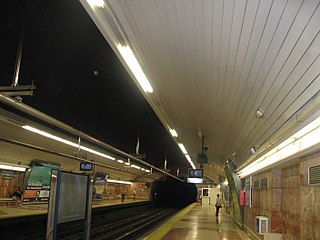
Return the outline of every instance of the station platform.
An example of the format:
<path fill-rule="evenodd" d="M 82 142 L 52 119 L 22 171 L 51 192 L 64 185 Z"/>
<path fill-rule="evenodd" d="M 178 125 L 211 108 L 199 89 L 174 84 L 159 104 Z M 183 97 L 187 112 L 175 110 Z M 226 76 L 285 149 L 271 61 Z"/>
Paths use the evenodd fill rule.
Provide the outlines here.
<path fill-rule="evenodd" d="M 141 240 L 190 240 L 194 239 L 209 240 L 253 240 L 244 231 L 240 229 L 233 222 L 231 214 L 225 212 L 224 208 L 220 209 L 220 213 L 218 218 L 216 218 L 214 205 L 203 205 L 200 203 L 193 203 L 172 217 L 154 231 L 146 236 L 138 239 Z M 23 216 L 43 214 L 47 213 L 47 204 L 26 204 L 28 205 L 16 206 L 13 205 L 9 206 L 0 206 L 0 221 L 4 221 L 5 219 Z M 131 199 L 127 199 L 123 202 L 119 199 L 110 199 L 106 200 L 93 201 L 93 208 L 99 207 L 137 202 L 147 201 L 147 199 L 137 199 L 134 201 Z"/>
<path fill-rule="evenodd" d="M 47 203 L 35 203 L 31 204 L 24 204 L 20 206 L 16 204 L 12 204 L 5 206 L 0 206 L 0 221 L 9 218 L 19 217 L 21 216 L 36 215 L 43 214 L 47 213 L 48 205 Z M 148 199 L 138 199 L 134 200 L 129 198 L 122 202 L 121 199 L 113 199 L 97 200 L 93 200 L 93 208 L 107 206 L 114 205 L 131 203 L 135 202 L 148 201 Z"/>
<path fill-rule="evenodd" d="M 168 220 L 155 231 L 140 240 L 192 240 L 196 239 L 207 240 L 253 240 L 245 232 L 237 227 L 233 222 L 231 214 L 225 212 L 223 207 L 220 210 L 219 217 L 216 219 L 214 205 L 203 205 L 200 203 L 193 203 Z"/>

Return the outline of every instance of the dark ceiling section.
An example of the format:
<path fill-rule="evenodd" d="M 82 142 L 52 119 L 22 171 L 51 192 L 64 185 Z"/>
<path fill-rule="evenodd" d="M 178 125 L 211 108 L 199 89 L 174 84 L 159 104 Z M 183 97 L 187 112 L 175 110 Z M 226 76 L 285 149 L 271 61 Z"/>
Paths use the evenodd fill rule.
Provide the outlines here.
<path fill-rule="evenodd" d="M 26 19 L 22 60 L 19 79 L 19 85 L 36 83 L 35 97 L 23 97 L 23 102 L 55 118 L 122 150 L 131 153 L 135 152 L 138 132 L 140 137 L 140 153 L 147 153 L 147 162 L 162 167 L 166 154 L 169 166 L 181 167 L 187 163 L 183 155 L 162 125 L 126 71 L 78 1 L 41 1 L 35 0 L 30 2 L 14 0 L 1 3 L 1 7 L 0 72 L 0 86 L 11 85 L 19 37 L 23 24 L 23 20 Z M 26 12 L 27 17 L 23 18 Z"/>

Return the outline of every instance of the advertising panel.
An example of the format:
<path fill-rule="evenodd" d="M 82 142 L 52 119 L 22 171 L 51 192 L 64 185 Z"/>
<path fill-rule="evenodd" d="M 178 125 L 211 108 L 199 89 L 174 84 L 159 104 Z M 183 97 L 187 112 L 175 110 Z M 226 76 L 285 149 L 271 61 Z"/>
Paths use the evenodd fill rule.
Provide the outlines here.
<path fill-rule="evenodd" d="M 60 194 L 59 198 L 58 217 L 58 223 L 68 222 L 81 219 L 85 219 L 87 192 L 88 176 L 68 173 L 62 172 L 61 175 Z"/>
<path fill-rule="evenodd" d="M 104 173 L 96 173 L 95 176 L 94 180 L 93 197 L 94 200 L 102 200 L 107 180 L 107 175 Z"/>
<path fill-rule="evenodd" d="M 245 206 L 245 190 L 240 190 L 239 195 L 239 202 L 240 206 Z"/>
<path fill-rule="evenodd" d="M 55 169 L 59 169 L 58 168 L 57 166 L 48 165 L 44 164 L 40 166 L 35 165 L 28 171 L 31 171 L 27 180 L 26 188 L 25 189 L 23 195 L 23 202 L 47 202 L 49 199 L 49 195 L 51 176 L 51 170 Z"/>

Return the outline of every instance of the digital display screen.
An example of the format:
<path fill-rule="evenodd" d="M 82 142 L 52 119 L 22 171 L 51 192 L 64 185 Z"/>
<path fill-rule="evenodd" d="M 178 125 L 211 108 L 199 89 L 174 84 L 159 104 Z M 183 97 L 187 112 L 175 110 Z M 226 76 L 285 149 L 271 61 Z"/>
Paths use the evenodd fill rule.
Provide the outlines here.
<path fill-rule="evenodd" d="M 203 178 L 203 169 L 189 169 L 189 173 L 188 177 L 191 178 Z"/>
<path fill-rule="evenodd" d="M 80 171 L 92 171 L 93 167 L 93 164 L 91 163 L 80 163 Z"/>

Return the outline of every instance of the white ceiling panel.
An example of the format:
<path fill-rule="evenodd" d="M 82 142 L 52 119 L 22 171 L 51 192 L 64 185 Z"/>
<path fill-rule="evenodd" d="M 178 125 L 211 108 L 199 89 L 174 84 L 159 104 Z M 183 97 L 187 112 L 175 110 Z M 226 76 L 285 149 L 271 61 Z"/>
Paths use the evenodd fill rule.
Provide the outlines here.
<path fill-rule="evenodd" d="M 200 130 L 205 137 L 205 142 L 209 147 L 209 163 L 214 169 L 207 167 L 212 178 L 222 173 L 222 168 L 229 157 L 239 166 L 249 158 L 249 148 L 253 146 L 262 149 L 269 145 L 271 139 L 279 139 L 297 124 L 296 115 L 300 110 L 308 111 L 308 104 L 319 91 L 320 87 L 318 78 L 320 71 L 319 61 L 320 45 L 319 37 L 320 25 L 320 14 L 319 1 L 267 0 L 160 0 L 108 0 L 105 9 L 90 8 L 85 0 L 80 0 L 124 65 L 128 69 L 116 47 L 119 43 L 119 39 L 112 37 L 116 31 L 124 34 L 124 40 L 132 49 L 154 90 L 151 94 L 143 93 L 164 125 L 176 129 L 179 135 L 176 141 L 183 143 L 195 163 L 197 155 L 201 150 L 201 139 L 197 136 Z M 102 17 L 101 12 L 110 12 L 119 26 L 114 28 L 108 19 Z M 265 113 L 261 119 L 257 119 L 255 113 L 259 108 Z"/>

